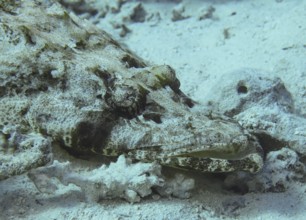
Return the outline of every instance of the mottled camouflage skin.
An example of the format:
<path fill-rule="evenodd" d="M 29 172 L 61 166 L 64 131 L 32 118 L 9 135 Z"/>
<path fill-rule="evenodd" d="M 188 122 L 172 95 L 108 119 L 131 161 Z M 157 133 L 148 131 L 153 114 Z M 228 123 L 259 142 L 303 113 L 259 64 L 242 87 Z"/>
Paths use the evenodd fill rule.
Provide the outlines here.
<path fill-rule="evenodd" d="M 8 1 L 5 6 L 0 6 L 0 45 L 2 52 L 0 56 L 0 132 L 8 148 L 12 131 L 23 135 L 37 133 L 61 145 L 72 153 L 85 155 L 91 152 L 112 156 L 126 154 L 137 161 L 157 161 L 163 165 L 207 172 L 228 172 L 242 170 L 253 172 L 259 171 L 263 163 L 261 149 L 256 139 L 235 122 L 228 118 L 208 112 L 185 95 L 180 89 L 180 84 L 173 69 L 167 65 L 159 66 L 149 66 L 142 60 L 120 45 L 103 31 L 67 12 L 58 3 L 51 1 L 23 1 L 16 5 Z"/>

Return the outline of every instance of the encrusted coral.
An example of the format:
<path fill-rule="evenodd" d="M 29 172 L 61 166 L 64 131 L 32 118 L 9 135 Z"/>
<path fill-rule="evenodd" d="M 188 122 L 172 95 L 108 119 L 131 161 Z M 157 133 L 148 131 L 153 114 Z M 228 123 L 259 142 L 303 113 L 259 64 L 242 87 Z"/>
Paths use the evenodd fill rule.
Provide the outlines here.
<path fill-rule="evenodd" d="M 279 78 L 269 76 L 270 74 L 260 70 L 250 69 L 242 69 L 228 74 L 222 75 L 219 80 L 204 92 L 203 101 L 208 102 L 213 111 L 219 111 L 226 115 L 233 117 L 236 120 L 245 128 L 250 131 L 258 137 L 260 142 L 267 151 L 279 149 L 286 146 L 306 156 L 306 121 L 305 117 L 301 116 L 295 108 L 293 97 L 286 87 L 284 82 Z"/>
<path fill-rule="evenodd" d="M 161 174 L 161 166 L 155 163 L 142 163 L 132 164 L 130 160 L 125 158 L 122 154 L 118 159 L 116 163 L 112 163 L 108 166 L 104 165 L 96 169 L 89 171 L 75 172 L 71 171 L 69 163 L 70 162 L 62 163 L 55 161 L 51 166 L 39 168 L 30 172 L 29 176 L 41 192 L 53 193 L 51 189 L 56 190 L 57 187 L 52 185 L 52 181 L 45 181 L 46 179 L 57 178 L 65 185 L 72 183 L 79 187 L 83 194 L 83 195 L 88 201 L 97 202 L 102 199 L 122 198 L 130 202 L 139 202 L 141 198 L 143 198 L 152 194 L 152 188 L 158 188 L 160 192 L 164 191 L 163 195 L 180 197 L 184 198 L 189 197 L 190 193 L 194 186 L 194 181 L 181 175 L 180 177 L 168 182 L 166 187 L 164 181 L 164 180 Z"/>
<path fill-rule="evenodd" d="M 51 141 L 41 135 L 37 134 L 21 134 L 18 129 L 14 128 L 10 128 L 12 129 L 7 129 L 0 132 L 0 160 L 1 158 L 0 167 L 0 180 L 5 179 L 11 176 L 21 174 L 33 168 L 44 165 L 49 162 L 52 158 L 51 152 Z"/>
<path fill-rule="evenodd" d="M 288 189 L 293 181 L 300 181 L 302 182 L 306 180 L 306 173 L 305 175 L 306 168 L 304 164 L 300 160 L 298 154 L 294 151 L 288 148 L 283 148 L 280 150 L 272 151 L 267 154 L 265 164 L 262 171 L 255 175 L 251 175 L 244 173 L 236 173 L 229 175 L 225 181 L 225 185 L 229 188 L 240 188 L 240 190 L 245 190 L 253 192 L 282 192 Z"/>

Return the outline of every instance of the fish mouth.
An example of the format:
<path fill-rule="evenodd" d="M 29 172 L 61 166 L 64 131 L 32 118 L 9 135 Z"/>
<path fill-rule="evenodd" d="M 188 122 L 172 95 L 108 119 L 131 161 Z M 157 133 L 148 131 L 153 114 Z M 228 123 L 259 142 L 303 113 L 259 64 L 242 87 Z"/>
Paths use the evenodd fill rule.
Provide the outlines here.
<path fill-rule="evenodd" d="M 163 165 L 181 169 L 188 170 L 197 171 L 207 173 L 225 173 L 239 171 L 243 171 L 251 173 L 257 173 L 262 169 L 263 165 L 263 158 L 258 153 L 252 153 L 254 154 L 249 154 L 244 157 L 239 159 L 240 160 L 234 159 L 235 160 L 227 159 L 214 158 L 194 157 L 182 157 L 170 158 L 163 163 Z"/>
<path fill-rule="evenodd" d="M 205 158 L 209 158 L 229 160 L 238 160 L 242 159 L 246 157 L 250 154 L 255 153 L 262 154 L 262 149 L 257 141 L 252 139 L 244 135 L 240 135 L 233 138 L 229 141 L 225 143 L 213 143 L 209 145 L 202 144 L 204 145 L 199 144 L 198 147 L 194 146 L 189 146 L 181 147 L 174 151 L 169 153 L 169 157 L 182 157 Z"/>
<path fill-rule="evenodd" d="M 262 169 L 263 165 L 263 151 L 258 142 L 251 140 L 246 141 L 246 142 L 238 144 L 235 142 L 225 144 L 217 143 L 213 144 L 211 147 L 203 146 L 196 150 L 191 150 L 187 152 L 182 152 L 170 153 L 168 160 L 164 161 L 167 167 L 167 163 L 174 167 L 178 167 L 184 169 L 197 171 L 204 172 L 211 172 L 215 173 L 220 172 L 225 172 L 244 171 L 252 173 L 257 173 Z"/>
<path fill-rule="evenodd" d="M 195 150 L 183 153 L 179 153 L 172 155 L 169 156 L 172 157 L 184 157 L 203 158 L 212 158 L 216 159 L 233 160 L 239 160 L 243 158 L 252 153 L 256 152 L 256 150 L 246 149 L 240 149 L 242 148 L 238 146 L 222 145 L 224 144 L 221 145 L 226 147 L 227 148 L 214 147 L 211 149 Z"/>
<path fill-rule="evenodd" d="M 200 147 L 196 150 L 190 150 L 191 147 L 185 147 L 174 150 L 162 148 L 161 146 L 155 146 L 148 151 L 146 148 L 138 149 L 131 154 L 130 155 L 135 158 L 133 159 L 151 162 L 156 161 L 164 166 L 193 171 L 218 173 L 222 172 L 224 173 L 238 171 L 244 171 L 252 173 L 256 173 L 261 170 L 263 163 L 263 155 L 261 147 L 255 142 L 248 145 L 249 146 L 232 144 L 216 144 L 209 149 L 205 146 Z M 227 147 L 225 151 L 225 147 Z"/>

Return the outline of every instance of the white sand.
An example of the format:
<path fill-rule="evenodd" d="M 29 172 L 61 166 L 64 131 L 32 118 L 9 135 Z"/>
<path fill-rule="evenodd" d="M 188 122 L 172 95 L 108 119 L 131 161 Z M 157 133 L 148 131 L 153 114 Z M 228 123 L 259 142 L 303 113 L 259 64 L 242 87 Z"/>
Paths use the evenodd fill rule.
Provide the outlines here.
<path fill-rule="evenodd" d="M 131 23 L 127 24 L 131 32 L 121 39 L 118 32 L 107 23 L 114 18 L 110 16 L 100 22 L 101 26 L 143 58 L 155 64 L 169 64 L 175 69 L 182 84 L 182 90 L 196 100 L 205 103 L 205 91 L 219 76 L 244 67 L 260 69 L 264 70 L 270 74 L 281 78 L 292 95 L 295 102 L 295 107 L 301 115 L 306 115 L 306 4 L 306 0 L 262 0 L 252 1 L 200 0 L 184 1 L 185 12 L 183 14 L 191 18 L 175 22 L 171 22 L 172 10 L 178 4 L 173 1 L 161 1 L 146 0 L 142 3 L 148 13 L 160 12 L 161 20 L 157 22 Z M 306 188 L 305 183 L 293 182 L 286 192 L 278 193 L 250 193 L 241 195 L 221 189 L 221 180 L 210 175 L 198 174 L 191 174 L 196 180 L 197 187 L 190 199 L 164 198 L 149 198 L 135 204 L 130 204 L 125 201 L 114 200 L 97 203 L 87 203 L 75 195 L 79 192 L 72 186 L 59 188 L 56 195 L 48 195 L 40 194 L 26 175 L 11 178 L 0 182 L 0 201 L 1 205 L 0 219 L 133 219 L 295 219 L 304 219 L 306 214 Z M 202 10 L 206 10 L 209 6 L 213 6 L 215 10 L 211 19 L 198 20 Z M 228 30 L 228 40 L 224 35 L 224 29 Z"/>

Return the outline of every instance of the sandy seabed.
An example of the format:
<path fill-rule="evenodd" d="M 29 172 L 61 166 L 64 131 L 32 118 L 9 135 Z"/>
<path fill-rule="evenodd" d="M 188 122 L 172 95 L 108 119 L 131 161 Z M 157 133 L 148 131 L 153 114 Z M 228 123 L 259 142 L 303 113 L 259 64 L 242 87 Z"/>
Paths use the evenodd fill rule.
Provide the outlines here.
<path fill-rule="evenodd" d="M 104 18 L 83 16 L 108 32 L 116 39 L 127 46 L 139 56 L 153 64 L 168 64 L 174 68 L 181 82 L 181 89 L 196 101 L 205 104 L 209 98 L 207 95 L 212 86 L 216 86 L 217 81 L 242 68 L 251 68 L 262 70 L 269 77 L 279 77 L 290 92 L 294 101 L 296 111 L 303 118 L 306 114 L 306 0 L 270 0 L 244 1 L 224 0 L 162 1 L 144 0 L 146 1 L 128 1 L 119 13 L 108 13 Z M 196 186 L 191 197 L 187 199 L 150 197 L 143 200 L 139 203 L 131 204 L 122 200 L 103 200 L 98 203 L 88 203 L 79 199 L 74 195 L 74 191 L 66 188 L 58 189 L 56 195 L 41 195 L 26 175 L 17 176 L 0 182 L 1 208 L 0 219 L 160 219 L 296 219 L 304 219 L 306 214 L 306 187 L 304 182 L 298 181 L 291 181 L 289 187 L 283 192 L 258 192 L 242 194 L 226 190 L 221 187 L 222 183 L 219 176 L 191 173 L 184 173 L 196 180 Z M 143 22 L 140 16 L 127 22 L 121 19 L 128 12 L 140 2 L 147 13 Z M 165 172 L 176 172 L 170 169 Z"/>

